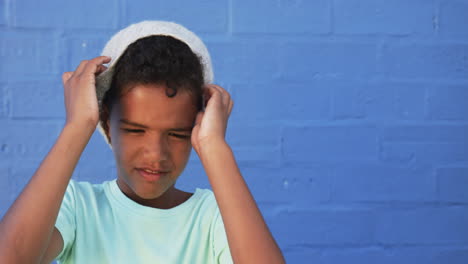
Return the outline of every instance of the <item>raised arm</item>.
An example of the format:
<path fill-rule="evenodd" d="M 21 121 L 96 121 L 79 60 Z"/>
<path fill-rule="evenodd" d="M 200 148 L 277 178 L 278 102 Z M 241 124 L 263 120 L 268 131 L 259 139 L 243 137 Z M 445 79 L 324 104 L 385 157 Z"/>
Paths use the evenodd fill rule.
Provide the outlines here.
<path fill-rule="evenodd" d="M 198 115 L 195 127 L 192 132 L 192 144 L 200 158 L 208 177 L 216 198 L 223 220 L 232 257 L 235 263 L 266 263 L 270 264 L 285 263 L 283 256 L 268 228 L 240 172 L 230 147 L 225 141 L 225 134 L 228 118 L 234 105 L 229 95 L 222 87 L 215 85 L 208 85 L 206 89 L 208 100 L 205 112 Z"/>
<path fill-rule="evenodd" d="M 68 184 L 74 169 L 83 151 L 96 127 L 99 117 L 98 107 L 95 90 L 95 75 L 106 69 L 102 64 L 110 60 L 105 57 L 98 57 L 88 61 L 83 61 L 74 72 L 63 73 L 64 90 L 66 111 L 66 122 L 56 142 L 26 186 L 6 213 L 0 223 L 0 263 L 39 263 L 46 254 L 50 244 L 62 243 L 60 249 L 64 246 L 59 236 L 53 234 L 55 222 Z M 61 252 L 54 245 L 55 255 Z M 60 242 L 55 241 L 59 238 Z"/>

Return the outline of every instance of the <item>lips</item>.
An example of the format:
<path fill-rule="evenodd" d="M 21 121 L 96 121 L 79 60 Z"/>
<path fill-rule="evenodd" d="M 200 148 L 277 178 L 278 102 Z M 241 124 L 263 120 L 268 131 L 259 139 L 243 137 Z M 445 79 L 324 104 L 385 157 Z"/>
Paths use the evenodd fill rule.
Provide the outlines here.
<path fill-rule="evenodd" d="M 153 182 L 158 180 L 169 172 L 166 171 L 158 170 L 146 168 L 137 168 L 138 173 L 147 181 Z"/>

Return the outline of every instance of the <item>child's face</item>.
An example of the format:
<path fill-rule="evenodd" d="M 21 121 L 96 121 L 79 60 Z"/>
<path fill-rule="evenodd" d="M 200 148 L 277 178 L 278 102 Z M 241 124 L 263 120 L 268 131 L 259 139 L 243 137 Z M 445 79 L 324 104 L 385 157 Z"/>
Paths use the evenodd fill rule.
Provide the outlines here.
<path fill-rule="evenodd" d="M 159 198 L 164 200 L 163 194 L 173 192 L 175 182 L 186 166 L 191 150 L 191 131 L 193 127 L 197 112 L 193 97 L 190 93 L 179 90 L 176 96 L 171 98 L 167 97 L 165 85 L 150 84 L 148 85 L 136 85 L 128 93 L 124 94 L 112 110 L 109 125 L 111 142 L 117 164 L 119 185 L 124 193 L 137 202 L 146 200 Z M 144 170 L 159 171 L 157 174 Z"/>

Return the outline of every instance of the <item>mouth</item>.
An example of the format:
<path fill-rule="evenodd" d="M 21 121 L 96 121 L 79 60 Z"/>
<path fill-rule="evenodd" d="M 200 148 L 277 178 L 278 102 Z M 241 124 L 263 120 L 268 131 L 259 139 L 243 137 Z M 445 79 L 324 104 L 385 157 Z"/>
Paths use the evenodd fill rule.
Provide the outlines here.
<path fill-rule="evenodd" d="M 138 168 L 136 169 L 140 175 L 141 176 L 147 181 L 152 182 L 154 182 L 158 180 L 162 177 L 166 175 L 169 172 L 165 171 L 157 170 L 153 170 L 145 168 Z"/>

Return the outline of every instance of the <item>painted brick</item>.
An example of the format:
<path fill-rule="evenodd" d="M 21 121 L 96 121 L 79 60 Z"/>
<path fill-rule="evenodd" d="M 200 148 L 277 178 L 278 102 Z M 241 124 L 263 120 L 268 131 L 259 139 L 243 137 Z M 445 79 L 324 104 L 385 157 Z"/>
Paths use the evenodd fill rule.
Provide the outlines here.
<path fill-rule="evenodd" d="M 368 78 L 376 74 L 376 57 L 377 49 L 374 43 L 347 42 L 335 41 L 325 42 L 321 40 L 314 42 L 296 42 L 285 45 L 279 50 L 280 58 L 283 63 L 281 65 L 281 76 L 287 81 L 296 82 L 299 80 L 306 82 L 315 79 L 325 78 L 336 79 L 357 79 Z"/>
<path fill-rule="evenodd" d="M 86 147 L 83 152 L 82 156 L 81 161 L 88 162 L 92 163 L 95 159 L 94 156 L 98 156 L 110 161 L 113 163 L 114 158 L 112 149 L 110 147 L 106 142 L 103 137 L 98 130 L 95 130 Z"/>
<path fill-rule="evenodd" d="M 447 85 L 443 87 L 439 87 L 435 88 L 429 90 L 428 109 L 428 114 L 431 119 L 440 120 L 468 120 L 468 108 L 466 103 L 468 100 L 468 84 L 464 85 L 451 86 Z"/>
<path fill-rule="evenodd" d="M 6 85 L 2 84 L 0 84 L 0 118 L 7 116 L 7 106 L 9 98 L 7 98 L 7 90 Z"/>
<path fill-rule="evenodd" d="M 427 90 L 424 85 L 406 84 L 396 84 L 391 86 L 395 87 L 396 95 L 396 104 L 397 118 L 403 120 L 421 120 L 425 119 L 426 115 L 426 102 Z"/>
<path fill-rule="evenodd" d="M 102 50 L 107 42 L 110 38 L 115 32 L 105 33 L 105 36 L 99 35 L 101 36 L 87 35 L 74 35 L 66 38 L 64 47 L 62 48 L 64 51 L 64 57 L 66 60 L 65 67 L 62 71 L 74 71 L 82 60 L 87 60 L 91 59 L 100 55 Z"/>
<path fill-rule="evenodd" d="M 228 126 L 227 132 L 226 139 L 230 144 L 237 146 L 268 146 L 273 147 L 278 146 L 280 142 L 281 130 L 279 126 L 265 123 L 261 123 L 257 122 L 253 123 L 242 122 L 235 122 L 237 123 L 230 122 Z"/>
<path fill-rule="evenodd" d="M 381 152 L 380 156 L 382 161 L 401 163 L 405 163 L 412 162 L 418 164 L 428 164 L 439 165 L 459 163 L 468 161 L 468 142 L 464 141 L 465 142 L 447 143 L 419 143 L 397 142 L 383 143 L 381 147 Z"/>
<path fill-rule="evenodd" d="M 383 264 L 387 256 L 386 252 L 382 249 L 366 247 L 367 248 L 339 248 L 341 249 L 327 248 L 326 247 L 315 250 L 303 251 L 295 251 L 290 253 L 286 252 L 285 256 L 288 263 L 296 263 L 300 264 L 305 263 L 336 264 L 343 263 L 378 263 Z"/>
<path fill-rule="evenodd" d="M 145 0 L 143 1 L 139 1 L 137 5 L 131 1 L 126 1 L 126 5 L 125 9 L 126 15 L 126 22 L 131 23 L 135 23 L 144 20 L 164 20 L 171 21 L 182 24 L 191 30 L 197 33 L 206 32 L 210 33 L 219 32 L 226 32 L 228 25 L 228 0 L 206 0 L 198 1 L 194 7 L 192 2 L 186 0 L 164 1 L 155 1 Z"/>
<path fill-rule="evenodd" d="M 101 163 L 97 165 L 94 163 L 89 162 L 85 163 L 84 162 L 80 162 L 74 171 L 73 179 L 79 181 L 85 181 L 90 182 L 95 184 L 99 184 L 105 181 L 113 180 L 117 178 L 117 171 L 114 165 L 106 164 Z M 111 161 L 107 160 L 100 158 L 104 161 Z M 95 156 L 95 158 L 99 156 Z"/>
<path fill-rule="evenodd" d="M 39 158 L 39 156 L 26 156 L 26 157 L 10 159 L 11 165 L 11 172 L 9 175 L 9 185 L 10 183 L 9 190 L 10 190 L 9 195 L 10 200 L 14 201 L 18 196 L 39 167 L 43 157 Z"/>
<path fill-rule="evenodd" d="M 242 172 L 266 221 L 290 263 L 377 263 L 381 264 L 446 263 L 468 263 L 466 181 L 468 158 L 466 95 L 468 64 L 466 24 L 466 1 L 416 0 L 412 1 L 334 0 L 303 1 L 293 0 L 259 1 L 205 0 L 196 2 L 183 0 L 169 1 L 118 1 L 111 3 L 84 1 L 73 3 L 56 1 L 0 1 L 0 163 L 0 188 L 0 216 L 5 212 L 51 147 L 63 124 L 63 116 L 57 115 L 63 109 L 61 84 L 55 94 L 50 83 L 60 84 L 60 73 L 74 69 L 81 60 L 97 56 L 110 36 L 122 26 L 146 19 L 163 19 L 181 23 L 200 35 L 206 42 L 213 59 L 216 82 L 229 90 L 235 101 L 227 136 Z M 99 134 L 94 133 L 73 174 L 74 179 L 96 183 L 117 177 L 113 154 Z M 211 188 L 198 156 L 194 152 L 176 187 L 193 192 L 197 188 Z M 36 10 L 63 10 L 58 13 Z"/>
<path fill-rule="evenodd" d="M 468 207 L 462 206 L 457 207 L 435 208 L 414 208 L 398 210 L 389 210 L 380 212 L 377 216 L 376 235 L 379 243 L 394 245 L 403 244 L 437 245 L 452 244 L 466 244 L 468 241 L 468 228 L 466 224 L 468 220 Z"/>
<path fill-rule="evenodd" d="M 10 175 L 9 177 L 10 171 L 9 166 L 5 165 L 1 164 L 3 165 L 0 165 L 0 175 L 2 175 L 2 177 L 0 177 L 0 188 L 5 191 L 4 192 L 9 190 L 11 189 L 10 184 Z M 11 200 L 10 200 L 8 195 L 2 194 L 0 197 L 0 220 L 6 212 L 10 206 Z"/>
<path fill-rule="evenodd" d="M 26 0 L 19 2 L 13 2 L 12 14 L 13 18 L 12 22 L 15 27 L 38 28 L 69 28 L 76 29 L 87 28 L 96 29 L 115 28 L 117 24 L 118 2 L 101 0 L 68 1 L 52 0 L 40 2 L 32 0 Z M 55 10 L 52 12 L 46 12 L 46 10 Z"/>
<path fill-rule="evenodd" d="M 246 147 L 242 147 L 232 146 L 232 150 L 235 155 L 237 161 L 241 164 L 247 166 L 277 167 L 281 165 L 281 151 L 280 146 L 271 147 L 269 146 L 264 147 L 260 146 L 258 147 L 254 146 Z"/>
<path fill-rule="evenodd" d="M 287 264 L 298 264 L 316 262 L 320 257 L 322 252 L 318 249 L 313 248 L 315 247 L 309 247 L 303 248 L 293 247 L 295 248 L 290 248 L 282 249 L 282 252 Z"/>
<path fill-rule="evenodd" d="M 0 133 L 0 145 L 2 150 L 0 153 L 0 158 L 13 161 L 17 158 L 28 158 L 37 157 L 41 159 L 43 158 L 52 146 L 60 132 L 63 122 L 61 121 L 56 122 L 43 120 L 31 121 L 16 120 L 14 121 L 2 121 L 2 127 L 7 128 L 4 132 Z"/>
<path fill-rule="evenodd" d="M 0 3 L 0 25 L 6 25 L 7 23 L 7 18 L 8 2 L 5 0 L 1 0 Z"/>
<path fill-rule="evenodd" d="M 435 178 L 431 173 L 430 169 L 415 169 L 369 164 L 355 164 L 348 166 L 340 166 L 335 169 L 333 174 L 332 200 L 340 202 L 391 202 L 395 201 L 404 202 L 410 202 L 433 201 L 436 197 L 436 182 Z"/>
<path fill-rule="evenodd" d="M 37 82 L 17 83 L 9 85 L 9 89 L 11 89 L 12 99 L 12 111 L 11 116 L 15 118 L 22 117 L 35 118 L 55 117 L 64 118 L 65 116 L 65 111 L 63 95 L 63 87 L 61 82 L 57 81 L 35 81 Z"/>
<path fill-rule="evenodd" d="M 327 86 L 333 90 L 333 118 L 338 120 L 347 119 L 370 119 L 374 120 L 387 119 L 396 119 L 396 92 L 394 88 L 389 85 L 378 83 L 345 81 Z"/>
<path fill-rule="evenodd" d="M 329 169 L 320 167 L 309 167 L 305 168 L 297 167 L 267 168 L 251 167 L 242 168 L 242 173 L 253 195 L 258 203 L 281 204 L 289 204 L 301 208 L 308 208 L 313 204 L 319 204 L 330 200 L 331 178 L 331 174 Z"/>
<path fill-rule="evenodd" d="M 279 46 L 276 44 L 263 41 L 250 41 L 248 42 L 240 41 L 234 42 L 208 42 L 207 45 L 211 55 L 214 69 L 215 79 L 215 83 L 220 81 L 237 84 L 256 83 L 261 83 L 268 82 L 279 76 L 279 70 L 280 59 L 278 58 Z"/>
<path fill-rule="evenodd" d="M 232 88 L 236 90 L 236 102 L 237 120 L 241 121 L 265 120 L 269 121 L 276 120 L 288 120 L 292 121 L 301 120 L 327 120 L 329 115 L 330 107 L 330 88 L 318 81 L 313 81 L 306 84 L 298 84 L 274 82 L 263 84 L 254 84 L 236 85 Z"/>
<path fill-rule="evenodd" d="M 468 36 L 468 28 L 462 25 L 468 24 L 468 20 L 466 14 L 468 11 L 468 2 L 461 0 L 457 0 L 453 1 L 442 1 L 440 4 L 440 27 L 439 31 L 442 35 L 463 36 Z"/>
<path fill-rule="evenodd" d="M 83 152 L 75 169 L 74 179 L 84 181 L 89 181 L 93 183 L 100 183 L 107 180 L 111 180 L 117 177 L 115 166 L 114 154 L 111 148 L 107 144 L 101 134 L 96 130 L 93 134 Z M 99 159 L 99 163 L 95 161 Z"/>
<path fill-rule="evenodd" d="M 466 79 L 468 75 L 468 44 L 439 44 L 427 42 L 428 43 L 398 43 L 388 44 L 383 48 L 383 52 L 381 58 L 384 73 L 393 78 L 416 79 L 440 79 L 444 80 L 455 79 Z"/>
<path fill-rule="evenodd" d="M 389 126 L 385 127 L 382 134 L 382 139 L 386 142 L 404 142 L 411 143 L 436 142 L 463 142 L 467 140 L 468 130 L 468 125 L 457 125 L 453 124 L 447 125 L 434 125 L 426 124 L 424 125 L 411 125 Z"/>
<path fill-rule="evenodd" d="M 455 202 L 468 203 L 468 193 L 466 189 L 468 185 L 468 168 L 441 168 L 437 169 L 438 199 L 441 201 Z"/>
<path fill-rule="evenodd" d="M 379 1 L 375 1 L 341 0 L 334 0 L 334 31 L 337 33 L 360 34 L 365 33 L 377 33 L 381 25 L 377 23 L 378 19 L 377 12 L 379 8 Z M 350 21 L 354 21 L 351 24 Z"/>
<path fill-rule="evenodd" d="M 232 1 L 232 7 L 233 33 L 258 33 L 262 34 L 275 33 L 312 33 L 321 34 L 329 32 L 331 23 L 330 13 L 330 3 L 326 0 L 307 1 L 291 0 L 283 0 L 275 1 L 262 0 L 258 1 Z"/>
<path fill-rule="evenodd" d="M 365 84 L 361 84 L 339 83 L 341 84 L 336 84 L 330 87 L 333 91 L 332 102 L 332 113 L 333 119 L 362 119 L 366 117 L 366 99 L 364 95 L 362 90 L 367 89 L 363 86 L 369 86 Z"/>
<path fill-rule="evenodd" d="M 467 249 L 463 248 L 431 247 L 427 246 L 425 247 L 408 247 L 386 248 L 382 247 L 350 248 L 341 248 L 337 249 L 333 248 L 313 247 L 311 249 L 295 250 L 291 252 L 284 252 L 287 263 L 314 263 L 329 264 L 352 263 L 368 263 L 391 264 L 397 263 L 402 264 L 427 263 L 434 264 L 443 264 L 450 263 L 459 264 L 466 263 L 467 259 Z"/>
<path fill-rule="evenodd" d="M 278 214 L 270 223 L 270 227 L 282 247 L 300 246 L 325 245 L 349 245 L 358 246 L 367 245 L 374 242 L 374 232 L 375 220 L 372 212 L 367 210 L 353 209 L 348 210 L 344 209 L 337 209 L 319 210 L 311 209 L 306 211 L 285 211 Z"/>
<path fill-rule="evenodd" d="M 388 1 L 382 0 L 380 9 L 377 12 L 380 21 L 377 23 L 381 25 L 381 31 L 379 32 L 391 34 L 421 34 L 428 35 L 434 33 L 434 18 L 435 20 L 434 0 L 412 0 L 414 1 L 398 0 Z"/>
<path fill-rule="evenodd" d="M 207 176 L 203 167 L 199 160 L 190 160 L 187 165 L 184 171 L 180 176 L 176 184 L 177 188 L 181 188 L 182 190 L 194 192 L 196 188 L 205 188 L 212 189 Z"/>
<path fill-rule="evenodd" d="M 0 60 L 3 62 L 9 62 L 0 64 L 0 77 L 4 80 L 24 80 L 36 75 L 55 74 L 57 73 L 57 58 L 58 42 L 56 37 L 57 36 L 51 33 L 27 32 L 19 32 L 10 31 L 6 32 L 0 32 Z"/>
<path fill-rule="evenodd" d="M 452 263 L 450 262 L 436 262 L 438 256 L 445 255 L 451 259 L 460 261 L 459 256 L 465 257 L 457 251 L 457 249 L 444 251 L 437 247 L 401 247 L 395 248 L 375 247 L 353 248 L 328 248 L 319 247 L 321 248 L 300 251 L 299 249 L 292 252 L 284 252 L 288 263 L 314 263 L 329 264 L 352 263 L 368 263 L 391 264 L 397 263 L 402 264 L 427 263 L 435 264 Z M 453 263 L 465 263 L 463 262 L 454 262 Z M 458 255 L 453 255 L 454 253 L 458 253 Z"/>
<path fill-rule="evenodd" d="M 336 162 L 366 160 L 375 160 L 377 157 L 377 131 L 374 127 L 364 126 L 319 126 L 315 127 L 310 126 L 306 127 L 288 127 L 284 129 L 283 136 L 283 156 L 286 162 L 297 163 Z"/>
<path fill-rule="evenodd" d="M 368 119 L 373 120 L 386 120 L 388 121 L 396 119 L 397 116 L 396 111 L 396 96 L 397 92 L 394 86 L 390 84 L 382 83 L 373 83 L 369 86 L 365 86 L 363 90 L 363 95 L 365 99 L 365 103 L 366 115 Z"/>
<path fill-rule="evenodd" d="M 361 0 L 338 0 L 334 2 L 335 32 L 347 34 L 375 34 L 379 33 L 388 34 L 428 34 L 432 33 L 434 29 L 433 18 L 434 14 L 433 1 L 422 0 L 410 1 L 401 0 L 387 1 Z"/>
<path fill-rule="evenodd" d="M 228 126 L 226 138 L 228 143 L 230 144 L 236 156 L 236 159 L 243 165 L 254 164 L 258 166 L 260 165 L 269 167 L 274 166 L 279 166 L 280 160 L 280 128 L 274 125 L 255 123 L 241 123 L 237 122 Z"/>
<path fill-rule="evenodd" d="M 7 129 L 3 129 L 2 133 L 1 131 L 0 134 L 0 158 L 6 163 L 10 162 L 11 160 L 11 153 L 12 151 L 7 143 L 8 134 Z M 2 125 L 6 122 L 2 121 Z"/>
<path fill-rule="evenodd" d="M 463 247 L 465 248 L 457 248 L 441 250 L 440 249 L 438 253 L 431 263 L 438 264 L 443 264 L 447 263 L 454 264 L 464 264 L 468 262 L 468 247 Z"/>
<path fill-rule="evenodd" d="M 459 257 L 462 256 L 456 251 L 460 250 L 460 247 L 441 246 L 415 246 L 407 245 L 409 246 L 402 245 L 404 246 L 393 247 L 384 247 L 385 251 L 381 255 L 380 261 L 374 263 L 388 264 L 392 264 L 396 263 L 403 264 L 426 263 L 434 264 L 457 263 L 465 263 L 460 261 Z M 440 258 L 441 256 L 448 257 L 444 260 Z M 449 259 L 454 261 L 448 261 Z"/>

